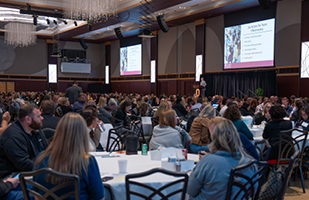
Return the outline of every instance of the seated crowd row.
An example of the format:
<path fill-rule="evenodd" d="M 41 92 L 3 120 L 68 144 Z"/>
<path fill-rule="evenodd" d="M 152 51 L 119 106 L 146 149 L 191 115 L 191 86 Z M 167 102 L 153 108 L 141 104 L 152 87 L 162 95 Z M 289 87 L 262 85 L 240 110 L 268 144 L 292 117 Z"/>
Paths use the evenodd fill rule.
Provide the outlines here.
<path fill-rule="evenodd" d="M 241 115 L 246 115 L 243 109 L 249 112 L 253 106 L 245 108 L 247 104 L 251 105 L 254 99 L 245 98 L 240 102 L 235 98 L 225 98 L 221 100 L 219 96 L 214 96 L 210 101 L 196 97 L 190 98 L 172 96 L 151 97 L 135 94 L 129 96 L 118 94 L 107 94 L 101 95 L 80 93 L 77 101 L 70 105 L 68 97 L 47 94 L 34 101 L 21 98 L 20 94 L 16 93 L 11 96 L 2 94 L 2 107 L 3 112 L 0 134 L 0 178 L 4 179 L 14 172 L 29 171 L 45 167 L 49 167 L 60 172 L 78 174 L 81 178 L 81 198 L 103 199 L 104 195 L 104 188 L 101 182 L 99 169 L 94 157 L 87 154 L 91 151 L 104 150 L 100 144 L 100 131 L 98 131 L 98 122 L 111 123 L 113 119 L 123 120 L 123 126 L 129 126 L 127 118 L 129 113 L 138 120 L 143 116 L 158 117 L 158 124 L 154 127 L 149 145 L 150 149 L 156 149 L 162 147 L 188 148 L 190 152 L 195 153 L 201 151 L 205 155 L 197 165 L 190 176 L 188 189 L 188 193 L 192 199 L 224 198 L 229 173 L 232 168 L 253 158 L 259 160 L 255 147 L 251 143 L 253 135 L 241 119 Z M 256 106 L 254 116 L 256 123 L 260 117 L 267 123 L 262 136 L 269 141 L 273 148 L 270 159 L 277 159 L 277 150 L 275 144 L 278 140 L 281 130 L 287 130 L 292 128 L 292 120 L 298 125 L 307 130 L 308 110 L 305 99 L 294 99 L 292 105 L 295 109 L 283 103 L 287 98 L 282 98 L 282 105 L 272 101 L 272 96 L 269 101 L 265 97 L 260 104 Z M 9 191 L 17 186 L 18 180 L 10 178 L 0 182 L 0 195 L 9 199 L 17 199 L 17 195 L 22 196 L 20 191 Z M 35 177 L 39 182 L 44 183 L 48 188 L 57 183 L 57 179 L 53 178 Z M 55 134 L 46 135 L 39 129 L 48 128 L 56 129 Z M 186 127 L 179 127 L 179 118 L 184 119 L 188 122 Z M 218 108 L 214 108 L 213 104 L 218 104 Z M 291 120 L 283 120 L 288 116 Z M 226 166 L 227 160 L 230 165 Z M 211 181 L 216 179 L 216 183 Z M 8 126 L 11 120 L 12 124 Z"/>

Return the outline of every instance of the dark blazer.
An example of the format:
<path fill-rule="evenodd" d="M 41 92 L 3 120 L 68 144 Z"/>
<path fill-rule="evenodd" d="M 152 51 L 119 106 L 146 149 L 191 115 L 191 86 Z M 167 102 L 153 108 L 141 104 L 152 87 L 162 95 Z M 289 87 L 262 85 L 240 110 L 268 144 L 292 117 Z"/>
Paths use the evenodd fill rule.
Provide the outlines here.
<path fill-rule="evenodd" d="M 61 118 L 59 117 L 57 117 L 50 113 L 46 113 L 41 115 L 44 119 L 42 121 L 43 125 L 42 129 L 47 128 L 57 129 L 56 128 Z M 44 132 L 45 136 L 48 140 L 50 138 L 55 134 L 52 132 L 46 132 L 48 131 Z"/>
<path fill-rule="evenodd" d="M 178 103 L 177 103 L 171 107 L 173 108 L 171 109 L 178 110 L 182 115 L 180 116 L 185 116 L 189 113 L 188 112 L 182 104 Z"/>
<path fill-rule="evenodd" d="M 45 150 L 48 145 L 47 141 L 44 134 L 39 130 L 34 130 L 30 133 L 26 132 L 20 122 L 17 120 L 10 126 L 6 129 L 0 137 L 0 177 L 1 179 L 9 175 L 13 172 L 28 171 L 32 171 L 34 167 L 34 163 L 35 159 L 40 152 Z"/>
<path fill-rule="evenodd" d="M 272 147 L 270 155 L 269 160 L 273 160 L 278 158 L 279 144 L 280 132 L 284 130 L 287 130 L 292 129 L 292 125 L 291 121 L 283 120 L 273 120 L 266 124 L 263 134 L 263 138 L 266 139 L 268 139 L 269 143 L 271 146 Z M 291 131 L 290 136 L 292 133 Z"/>
<path fill-rule="evenodd" d="M 82 93 L 83 92 L 81 87 L 73 85 L 73 86 L 70 87 L 66 89 L 65 97 L 68 97 L 70 102 L 70 104 L 71 104 L 75 103 L 78 99 L 79 93 Z"/>

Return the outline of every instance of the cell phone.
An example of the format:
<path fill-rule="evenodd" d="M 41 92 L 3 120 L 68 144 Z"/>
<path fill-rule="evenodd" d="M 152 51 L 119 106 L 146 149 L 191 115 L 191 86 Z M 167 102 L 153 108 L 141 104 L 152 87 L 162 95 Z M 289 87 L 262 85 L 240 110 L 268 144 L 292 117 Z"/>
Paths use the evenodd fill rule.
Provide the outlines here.
<path fill-rule="evenodd" d="M 103 177 L 100 179 L 104 182 L 108 181 L 113 179 L 115 177 L 109 176 L 105 176 L 107 177 Z"/>
<path fill-rule="evenodd" d="M 17 175 L 12 178 L 19 178 L 19 174 L 21 174 L 19 173 L 17 174 L 15 174 Z"/>

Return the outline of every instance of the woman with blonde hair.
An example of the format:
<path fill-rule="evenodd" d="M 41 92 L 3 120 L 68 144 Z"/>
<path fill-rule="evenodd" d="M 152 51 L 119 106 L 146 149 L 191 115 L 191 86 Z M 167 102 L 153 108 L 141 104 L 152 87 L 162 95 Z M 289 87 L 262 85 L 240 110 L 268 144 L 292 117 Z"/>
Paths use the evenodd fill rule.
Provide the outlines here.
<path fill-rule="evenodd" d="M 231 169 L 239 165 L 246 163 L 252 159 L 243 149 L 241 141 L 237 130 L 233 124 L 230 120 L 223 120 L 215 126 L 213 131 L 211 135 L 212 141 L 209 146 L 210 154 L 205 155 L 197 164 L 193 170 L 189 178 L 187 193 L 190 195 L 190 200 L 197 199 L 225 199 L 227 187 Z M 250 170 L 248 170 L 243 174 L 251 177 L 256 171 L 253 165 Z M 238 191 L 233 190 L 232 193 L 233 194 Z"/>
<path fill-rule="evenodd" d="M 67 113 L 60 121 L 57 127 L 53 141 L 51 143 L 43 153 L 38 156 L 35 162 L 35 170 L 47 167 L 62 173 L 77 174 L 80 178 L 80 199 L 104 199 L 104 188 L 100 176 L 98 165 L 95 158 L 88 154 L 89 150 L 89 137 L 87 133 L 87 126 L 84 119 L 78 113 Z M 56 177 L 50 176 L 45 176 L 45 173 L 34 177 L 34 180 L 47 188 L 51 188 L 58 184 L 61 180 Z M 70 191 L 58 191 L 58 195 L 69 192 Z M 73 195 L 67 199 L 75 199 Z M 38 192 L 44 194 L 41 190 Z M 67 145 L 63 143 L 67 141 Z"/>
<path fill-rule="evenodd" d="M 162 100 L 158 108 L 153 117 L 159 117 L 162 112 L 166 110 L 170 109 L 170 107 L 169 103 L 165 100 L 163 102 Z"/>
<path fill-rule="evenodd" d="M 177 129 L 176 122 L 176 118 L 175 111 L 171 109 L 169 109 L 164 111 L 160 114 L 159 121 L 159 125 L 155 126 L 153 131 L 153 135 L 150 141 L 149 145 L 150 149 L 156 149 L 159 147 L 168 147 L 183 148 L 182 140 L 182 136 L 180 132 Z M 189 138 L 186 138 L 186 136 L 184 136 L 186 141 L 191 144 L 191 139 L 188 135 Z"/>
<path fill-rule="evenodd" d="M 102 96 L 100 96 L 98 104 L 99 107 L 104 108 L 106 105 L 106 98 Z"/>
<path fill-rule="evenodd" d="M 209 129 L 208 128 L 210 124 L 210 120 L 216 116 L 216 110 L 209 104 L 208 103 L 194 120 L 191 126 L 189 133 L 192 139 L 192 143 L 189 148 L 189 151 L 193 153 L 197 153 L 199 151 L 208 151 L 208 147 L 207 145 L 211 142 L 210 137 Z"/>

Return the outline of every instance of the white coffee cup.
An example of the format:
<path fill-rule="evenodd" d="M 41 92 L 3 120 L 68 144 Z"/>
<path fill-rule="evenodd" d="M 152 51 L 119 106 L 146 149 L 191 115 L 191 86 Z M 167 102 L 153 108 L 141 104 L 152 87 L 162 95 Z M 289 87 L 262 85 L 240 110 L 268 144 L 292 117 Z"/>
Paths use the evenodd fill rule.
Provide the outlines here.
<path fill-rule="evenodd" d="M 120 173 L 126 173 L 127 171 L 127 160 L 123 159 L 119 159 L 121 160 L 118 160 L 119 172 Z"/>

